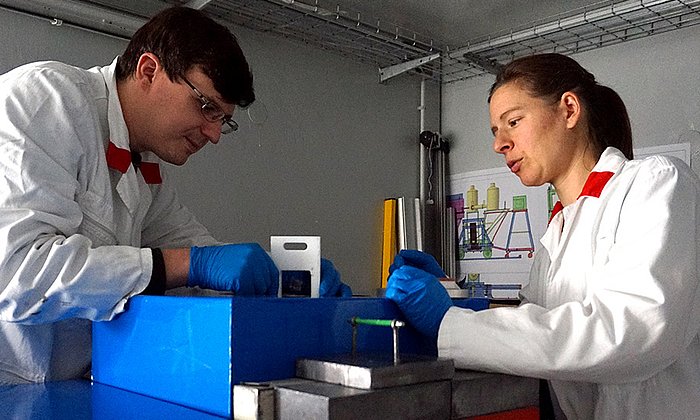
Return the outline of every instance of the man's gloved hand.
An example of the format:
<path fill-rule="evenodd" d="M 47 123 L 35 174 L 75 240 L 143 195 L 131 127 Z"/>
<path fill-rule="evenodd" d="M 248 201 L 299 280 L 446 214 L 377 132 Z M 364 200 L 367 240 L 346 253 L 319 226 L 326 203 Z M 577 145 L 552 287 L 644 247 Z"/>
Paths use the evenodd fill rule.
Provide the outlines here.
<path fill-rule="evenodd" d="M 198 247 L 194 246 L 190 250 L 190 265 L 187 285 L 191 287 L 195 286 L 222 291 L 231 291 L 238 295 L 278 295 L 279 271 L 266 251 L 258 243 L 245 243 L 243 244 L 231 244 L 215 246 Z"/>
<path fill-rule="evenodd" d="M 340 274 L 335 268 L 332 262 L 322 257 L 321 262 L 321 277 L 319 291 L 319 297 L 351 297 L 352 293 L 351 288 L 347 285 L 341 282 L 340 278 Z"/>
<path fill-rule="evenodd" d="M 445 314 L 452 305 L 452 301 L 444 287 L 439 282 L 433 274 L 427 272 L 409 265 L 404 265 L 394 270 L 389 277 L 385 296 L 397 304 L 405 316 L 408 322 L 423 334 L 432 338 L 437 338 L 440 325 Z"/>
<path fill-rule="evenodd" d="M 416 250 L 401 250 L 395 257 L 393 262 L 389 269 L 389 273 L 392 274 L 397 269 L 403 266 L 408 265 L 422 270 L 439 278 L 444 278 L 446 275 L 433 256 L 424 252 Z"/>

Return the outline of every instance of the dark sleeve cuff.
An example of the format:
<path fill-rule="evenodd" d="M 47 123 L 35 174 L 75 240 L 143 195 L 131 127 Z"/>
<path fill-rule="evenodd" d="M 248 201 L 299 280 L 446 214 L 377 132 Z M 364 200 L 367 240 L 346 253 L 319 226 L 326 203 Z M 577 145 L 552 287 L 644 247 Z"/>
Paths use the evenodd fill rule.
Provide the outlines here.
<path fill-rule="evenodd" d="M 146 289 L 140 294 L 149 295 L 164 295 L 166 288 L 166 281 L 165 264 L 162 252 L 159 248 L 152 248 L 153 269 L 150 281 Z"/>

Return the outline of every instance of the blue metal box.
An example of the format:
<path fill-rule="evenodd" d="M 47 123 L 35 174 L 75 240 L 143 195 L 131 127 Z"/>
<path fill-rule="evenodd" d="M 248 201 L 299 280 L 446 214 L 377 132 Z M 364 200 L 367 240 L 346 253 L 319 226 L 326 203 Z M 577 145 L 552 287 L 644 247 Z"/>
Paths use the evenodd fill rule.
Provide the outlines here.
<path fill-rule="evenodd" d="M 93 323 L 93 358 L 92 373 L 94 381 L 143 394 L 222 416 L 232 417 L 232 385 L 244 382 L 258 382 L 295 377 L 295 359 L 350 353 L 352 330 L 348 320 L 354 316 L 366 318 L 399 319 L 403 317 L 394 303 L 385 298 L 281 298 L 136 296 L 130 300 L 128 309 L 112 321 Z M 359 352 L 392 354 L 391 329 L 379 327 L 359 327 L 357 340 Z M 426 339 L 409 326 L 400 332 L 400 352 L 408 354 L 436 355 L 435 343 Z M 483 298 L 455 299 L 455 304 L 477 310 L 488 308 L 488 300 Z"/>

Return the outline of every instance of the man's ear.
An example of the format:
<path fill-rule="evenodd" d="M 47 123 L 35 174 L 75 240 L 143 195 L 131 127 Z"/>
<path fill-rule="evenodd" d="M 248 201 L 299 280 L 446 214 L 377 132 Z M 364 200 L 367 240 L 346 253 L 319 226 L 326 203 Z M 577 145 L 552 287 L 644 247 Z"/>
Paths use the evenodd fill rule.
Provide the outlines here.
<path fill-rule="evenodd" d="M 565 112 L 566 124 L 567 128 L 572 128 L 576 126 L 581 118 L 582 111 L 580 98 L 574 92 L 567 91 L 562 94 L 560 101 L 560 105 Z"/>
<path fill-rule="evenodd" d="M 153 82 L 153 80 L 157 74 L 162 69 L 158 57 L 151 53 L 143 53 L 139 58 L 134 75 L 134 78 L 138 81 L 140 85 L 146 88 L 150 86 Z"/>

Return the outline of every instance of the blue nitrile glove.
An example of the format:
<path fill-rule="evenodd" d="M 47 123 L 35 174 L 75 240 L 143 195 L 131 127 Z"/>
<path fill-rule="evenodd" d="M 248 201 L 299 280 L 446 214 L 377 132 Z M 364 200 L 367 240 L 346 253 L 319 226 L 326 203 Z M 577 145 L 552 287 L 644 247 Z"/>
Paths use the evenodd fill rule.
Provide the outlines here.
<path fill-rule="evenodd" d="M 389 277 L 385 296 L 397 304 L 410 324 L 423 334 L 432 338 L 437 338 L 440 325 L 445 314 L 453 304 L 446 290 L 432 274 L 409 265 L 404 265 L 393 272 Z"/>
<path fill-rule="evenodd" d="M 395 257 L 393 262 L 389 269 L 389 273 L 392 274 L 397 269 L 405 265 L 409 265 L 427 272 L 438 278 L 444 278 L 447 276 L 433 256 L 424 252 L 416 250 L 401 250 Z"/>
<path fill-rule="evenodd" d="M 263 248 L 257 243 L 245 243 L 243 244 L 231 244 L 215 246 L 198 247 L 194 246 L 190 250 L 190 266 L 187 286 L 195 286 L 222 291 L 231 291 L 238 295 L 278 295 L 279 272 L 271 258 Z"/>
<path fill-rule="evenodd" d="M 322 257 L 321 262 L 321 276 L 319 292 L 319 296 L 324 297 L 352 297 L 352 291 L 349 286 L 341 282 L 340 278 L 340 274 L 335 268 L 332 262 Z"/>

